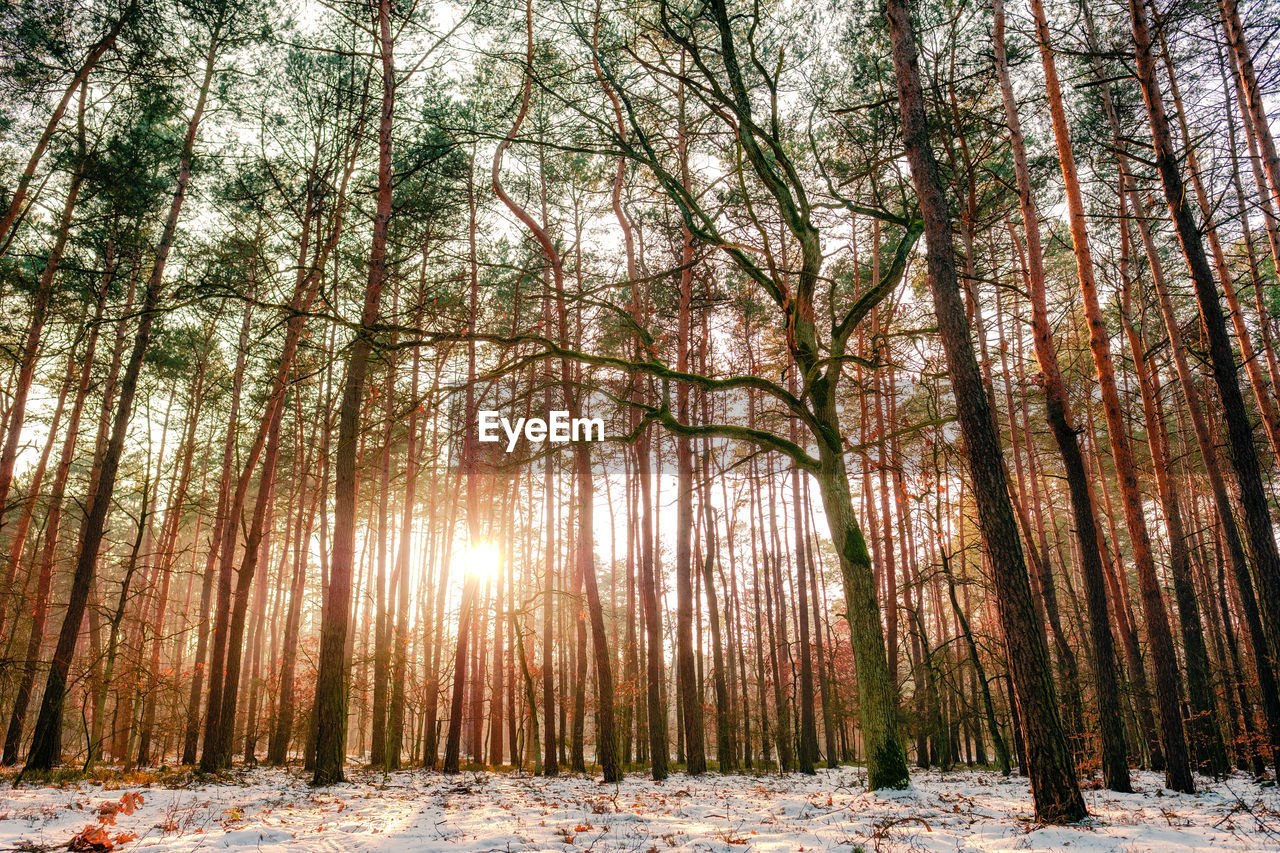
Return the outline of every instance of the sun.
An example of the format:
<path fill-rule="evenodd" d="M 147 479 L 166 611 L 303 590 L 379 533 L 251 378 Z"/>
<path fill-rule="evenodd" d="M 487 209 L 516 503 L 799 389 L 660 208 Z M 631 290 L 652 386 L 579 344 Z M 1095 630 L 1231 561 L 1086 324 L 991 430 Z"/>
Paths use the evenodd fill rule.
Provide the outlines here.
<path fill-rule="evenodd" d="M 481 582 L 489 580 L 497 574 L 500 562 L 500 555 L 497 546 L 491 542 L 481 541 L 468 546 L 463 554 L 463 568 L 468 577 Z"/>

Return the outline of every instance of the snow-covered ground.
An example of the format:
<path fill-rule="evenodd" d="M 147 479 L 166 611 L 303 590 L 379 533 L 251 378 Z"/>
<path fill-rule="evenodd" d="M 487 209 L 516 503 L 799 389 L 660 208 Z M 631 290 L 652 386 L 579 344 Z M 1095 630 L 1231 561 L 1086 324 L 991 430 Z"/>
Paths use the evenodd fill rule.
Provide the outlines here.
<path fill-rule="evenodd" d="M 250 770 L 233 782 L 175 787 L 85 784 L 58 788 L 0 786 L 0 850 L 65 850 L 79 834 L 79 849 L 130 851 L 358 851 L 479 853 L 483 851 L 635 851 L 641 853 L 676 851 L 924 851 L 1055 850 L 1070 853 L 1280 850 L 1280 792 L 1238 776 L 1221 781 L 1202 780 L 1202 793 L 1192 797 L 1161 790 L 1157 774 L 1135 773 L 1135 794 L 1086 791 L 1092 819 L 1073 827 L 1044 827 L 1033 822 L 1027 781 L 986 772 L 916 772 L 911 790 L 871 795 L 863 791 L 860 770 L 849 768 L 806 776 L 673 776 L 660 785 L 637 773 L 615 787 L 572 775 L 550 780 L 519 774 L 353 773 L 350 784 L 312 790 L 302 775 L 280 770 Z"/>

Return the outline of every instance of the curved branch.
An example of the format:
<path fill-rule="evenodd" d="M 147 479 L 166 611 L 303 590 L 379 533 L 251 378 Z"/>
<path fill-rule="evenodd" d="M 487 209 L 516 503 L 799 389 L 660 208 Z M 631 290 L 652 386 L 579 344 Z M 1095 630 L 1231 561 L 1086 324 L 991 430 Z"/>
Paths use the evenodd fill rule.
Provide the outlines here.
<path fill-rule="evenodd" d="M 521 105 L 511 129 L 495 150 L 491 176 L 492 186 L 497 196 L 504 204 L 531 232 L 551 266 L 555 291 L 561 292 L 563 288 L 563 263 L 546 229 L 519 204 L 506 193 L 501 184 L 500 173 L 504 154 L 517 136 L 529 109 L 532 91 L 532 68 L 534 56 L 534 47 L 532 25 L 532 0 L 526 0 L 526 32 L 527 40 L 526 63 L 523 75 Z"/>
<path fill-rule="evenodd" d="M 511 336 L 477 333 L 423 333 L 419 330 L 404 330 L 417 335 L 416 339 L 400 341 L 396 346 L 434 345 L 446 342 L 463 342 L 470 340 L 507 346 L 534 344 L 542 347 L 544 351 L 527 356 L 528 361 L 544 358 L 562 358 L 596 366 L 643 373 L 657 378 L 688 383 L 708 391 L 726 391 L 740 389 L 753 389 L 765 393 L 783 403 L 790 412 L 816 431 L 818 425 L 802 400 L 779 385 L 759 376 L 737 376 L 720 379 L 674 369 L 655 361 L 638 361 L 583 352 L 560 346 L 542 335 L 519 335 Z"/>
<path fill-rule="evenodd" d="M 646 408 L 645 421 L 658 422 L 675 434 L 688 437 L 718 437 L 748 442 L 781 452 L 793 461 L 799 468 L 816 473 L 820 468 L 820 463 L 801 448 L 798 444 L 767 431 L 730 424 L 712 424 L 690 425 L 679 421 L 667 406 L 659 408 Z"/>
<path fill-rule="evenodd" d="M 844 346 L 853 330 L 868 313 L 898 286 L 905 272 L 907 260 L 912 249 L 923 231 L 923 223 L 918 219 L 909 224 L 895 251 L 894 257 L 889 267 L 882 275 L 880 281 L 858 298 L 842 320 L 832 331 L 833 337 L 832 348 L 834 352 L 842 353 Z"/>

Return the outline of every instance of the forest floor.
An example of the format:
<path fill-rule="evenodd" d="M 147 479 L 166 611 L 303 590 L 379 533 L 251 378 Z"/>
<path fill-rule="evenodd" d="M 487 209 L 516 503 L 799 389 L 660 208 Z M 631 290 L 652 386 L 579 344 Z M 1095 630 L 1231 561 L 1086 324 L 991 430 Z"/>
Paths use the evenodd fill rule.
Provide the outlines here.
<path fill-rule="evenodd" d="M 866 776 L 857 768 L 819 771 L 817 777 L 752 775 L 690 777 L 677 773 L 660 785 L 636 772 L 614 787 L 575 775 L 546 779 L 520 774 L 465 773 L 454 778 L 426 772 L 352 773 L 350 783 L 314 790 L 298 772 L 262 769 L 238 772 L 217 783 L 179 777 L 122 776 L 112 781 L 14 787 L 0 780 L 0 851 L 86 850 L 145 851 L 355 851 L 480 853 L 484 851 L 631 851 L 649 853 L 708 851 L 902 851 L 1056 850 L 1070 853 L 1280 850 L 1280 791 L 1239 775 L 1216 781 L 1203 779 L 1197 796 L 1179 795 L 1161 788 L 1158 774 L 1135 772 L 1133 794 L 1086 790 L 1091 819 L 1071 827 L 1046 827 L 1033 821 L 1027 780 L 984 771 L 916 772 L 910 790 L 870 794 L 861 789 Z"/>

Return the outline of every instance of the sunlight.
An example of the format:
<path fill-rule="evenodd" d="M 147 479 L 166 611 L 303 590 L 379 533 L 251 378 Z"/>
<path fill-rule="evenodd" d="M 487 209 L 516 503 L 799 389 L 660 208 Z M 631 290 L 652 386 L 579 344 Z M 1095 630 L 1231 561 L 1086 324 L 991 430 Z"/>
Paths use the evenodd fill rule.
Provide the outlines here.
<path fill-rule="evenodd" d="M 485 541 L 480 541 L 467 547 L 463 555 L 463 567 L 468 577 L 479 582 L 484 582 L 494 578 L 497 574 L 500 562 L 499 550 L 495 544 Z"/>
<path fill-rule="evenodd" d="M 1280 789 L 1264 777 L 1280 754 L 1280 680 L 1276 477 L 1280 472 L 1280 142 L 1280 0 L 883 1 L 860 4 L 743 0 L 553 2 L 262 0 L 0 0 L 0 147 L 0 385 L 0 724 L 0 850 L 118 850 L 133 840 L 189 847 L 218 819 L 222 849 L 373 844 L 447 853 L 505 845 L 615 853 L 666 846 L 956 849 L 981 846 L 1228 852 L 1280 847 Z M 119 776 L 120 791 L 60 791 L 64 778 Z M 148 783 L 199 771 L 200 797 Z M 1235 737 L 1258 719 L 1269 738 Z"/>

